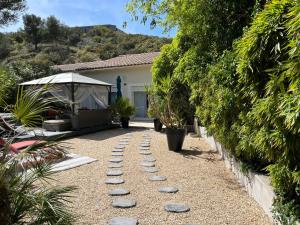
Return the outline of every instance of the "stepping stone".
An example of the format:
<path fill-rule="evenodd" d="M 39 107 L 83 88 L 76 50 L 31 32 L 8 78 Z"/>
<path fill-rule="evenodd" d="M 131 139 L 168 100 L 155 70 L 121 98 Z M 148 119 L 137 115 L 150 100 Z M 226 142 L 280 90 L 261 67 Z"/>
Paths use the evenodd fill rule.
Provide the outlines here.
<path fill-rule="evenodd" d="M 112 218 L 109 222 L 109 225 L 136 225 L 138 224 L 138 220 L 133 218 L 123 217 L 116 217 Z"/>
<path fill-rule="evenodd" d="M 110 190 L 108 193 L 109 195 L 114 196 L 119 196 L 131 194 L 130 193 L 128 190 L 120 188 L 118 188 L 116 189 Z"/>
<path fill-rule="evenodd" d="M 113 149 L 112 152 L 125 152 L 121 149 Z"/>
<path fill-rule="evenodd" d="M 178 188 L 174 187 L 161 187 L 163 188 L 159 188 L 158 191 L 162 193 L 177 193 L 178 192 Z"/>
<path fill-rule="evenodd" d="M 123 145 L 119 145 L 115 146 L 115 149 L 124 149 L 126 147 Z"/>
<path fill-rule="evenodd" d="M 106 175 L 109 176 L 119 176 L 123 175 L 123 172 L 120 170 L 111 170 L 107 171 Z"/>
<path fill-rule="evenodd" d="M 168 212 L 181 213 L 190 211 L 190 207 L 188 205 L 176 203 L 168 203 L 170 204 L 166 204 L 164 208 L 166 209 L 164 210 Z"/>
<path fill-rule="evenodd" d="M 139 165 L 146 167 L 155 167 L 155 163 L 151 162 L 143 162 Z"/>
<path fill-rule="evenodd" d="M 123 159 L 119 158 L 113 158 L 108 161 L 114 163 L 119 163 L 123 161 Z"/>
<path fill-rule="evenodd" d="M 128 208 L 135 207 L 136 205 L 136 201 L 132 199 L 120 199 L 122 198 L 114 200 L 113 199 L 112 205 L 113 207 L 118 208 Z"/>
<path fill-rule="evenodd" d="M 144 151 L 142 150 L 149 151 L 150 149 L 150 147 L 140 147 L 139 150 L 141 150 Z"/>
<path fill-rule="evenodd" d="M 148 178 L 150 179 L 148 180 L 153 181 L 164 181 L 168 179 L 164 176 L 153 176 Z"/>
<path fill-rule="evenodd" d="M 149 151 L 140 151 L 139 153 L 143 155 L 150 155 L 153 154 Z"/>
<path fill-rule="evenodd" d="M 104 182 L 107 184 L 121 184 L 125 182 L 123 179 L 119 178 L 112 178 L 108 179 Z"/>
<path fill-rule="evenodd" d="M 157 168 L 153 167 L 144 167 L 143 170 L 145 172 L 151 173 L 155 173 L 159 171 Z"/>
<path fill-rule="evenodd" d="M 144 158 L 144 162 L 154 162 L 157 160 L 153 157 L 151 156 L 147 156 L 145 157 Z"/>
<path fill-rule="evenodd" d="M 115 156 L 123 156 L 123 153 L 121 152 L 114 152 L 110 155 Z"/>
<path fill-rule="evenodd" d="M 110 164 L 109 163 L 108 168 L 121 168 L 124 166 L 121 164 Z"/>
<path fill-rule="evenodd" d="M 150 144 L 143 143 L 139 145 L 141 146 L 139 147 L 150 147 Z"/>

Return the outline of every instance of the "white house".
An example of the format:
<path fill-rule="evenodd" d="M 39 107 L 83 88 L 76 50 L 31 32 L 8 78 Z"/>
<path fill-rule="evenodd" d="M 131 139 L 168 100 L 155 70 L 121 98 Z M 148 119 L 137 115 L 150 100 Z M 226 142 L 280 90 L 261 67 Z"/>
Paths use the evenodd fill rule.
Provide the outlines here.
<path fill-rule="evenodd" d="M 121 79 L 121 87 L 122 95 L 129 98 L 132 103 L 133 103 L 137 110 L 135 117 L 139 118 L 143 118 L 147 117 L 147 95 L 145 91 L 145 86 L 150 85 L 152 80 L 151 69 L 153 59 L 159 55 L 159 52 L 150 52 L 152 53 L 147 53 L 124 55 L 109 59 L 107 60 L 72 64 L 58 65 L 53 68 L 57 68 L 65 72 L 76 72 L 89 77 L 112 84 L 112 96 L 111 94 L 112 102 L 116 97 L 116 80 L 119 75 Z"/>

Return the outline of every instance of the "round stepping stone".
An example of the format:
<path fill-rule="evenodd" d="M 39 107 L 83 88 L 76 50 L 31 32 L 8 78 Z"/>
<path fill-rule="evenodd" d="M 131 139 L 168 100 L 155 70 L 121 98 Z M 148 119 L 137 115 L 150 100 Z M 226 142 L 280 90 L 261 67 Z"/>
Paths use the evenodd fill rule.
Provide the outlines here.
<path fill-rule="evenodd" d="M 159 171 L 157 168 L 151 167 L 146 167 L 142 169 L 144 170 L 142 171 L 150 173 L 155 173 Z"/>
<path fill-rule="evenodd" d="M 180 213 L 187 212 L 191 209 L 190 208 L 188 205 L 176 203 L 168 203 L 170 204 L 166 204 L 164 208 L 165 208 L 165 211 L 169 212 Z"/>
<path fill-rule="evenodd" d="M 139 145 L 141 146 L 139 147 L 150 147 L 150 144 L 143 143 Z"/>
<path fill-rule="evenodd" d="M 140 151 L 139 153 L 143 155 L 150 155 L 153 154 L 149 151 Z"/>
<path fill-rule="evenodd" d="M 113 149 L 112 152 L 125 152 L 121 149 Z"/>
<path fill-rule="evenodd" d="M 114 152 L 110 155 L 115 156 L 123 156 L 123 153 L 121 152 Z"/>
<path fill-rule="evenodd" d="M 155 167 L 155 163 L 151 162 L 143 162 L 139 165 L 146 167 Z"/>
<path fill-rule="evenodd" d="M 150 147 L 140 147 L 139 150 L 144 151 L 142 150 L 149 151 L 150 149 Z"/>
<path fill-rule="evenodd" d="M 151 156 L 147 156 L 144 158 L 144 162 L 154 162 L 157 160 L 153 157 Z"/>
<path fill-rule="evenodd" d="M 112 178 L 108 179 L 104 182 L 107 184 L 121 184 L 125 182 L 123 179 L 117 178 Z"/>
<path fill-rule="evenodd" d="M 126 147 L 123 145 L 119 145 L 115 146 L 115 149 L 124 149 Z"/>
<path fill-rule="evenodd" d="M 116 217 L 112 218 L 109 222 L 109 225 L 136 225 L 138 224 L 138 220 L 133 218 L 121 217 Z"/>
<path fill-rule="evenodd" d="M 163 188 L 159 188 L 158 191 L 162 193 L 177 193 L 178 192 L 178 188 L 174 187 L 161 187 Z"/>
<path fill-rule="evenodd" d="M 168 179 L 164 176 L 153 176 L 148 178 L 150 179 L 148 180 L 153 181 L 164 181 Z"/>
<path fill-rule="evenodd" d="M 123 159 L 119 158 L 113 158 L 108 161 L 114 163 L 119 163 L 123 161 Z"/>
<path fill-rule="evenodd" d="M 107 171 L 106 175 L 109 176 L 119 176 L 123 175 L 123 172 L 120 170 L 111 170 Z"/>
<path fill-rule="evenodd" d="M 112 205 L 113 207 L 118 208 L 130 208 L 136 206 L 136 201 L 132 199 L 120 199 L 122 198 L 114 200 L 113 199 Z"/>
<path fill-rule="evenodd" d="M 108 168 L 121 168 L 124 166 L 121 164 L 110 164 L 109 163 Z"/>
<path fill-rule="evenodd" d="M 131 194 L 130 193 L 128 190 L 120 188 L 118 188 L 116 189 L 110 190 L 108 193 L 109 195 L 114 196 L 119 196 Z"/>

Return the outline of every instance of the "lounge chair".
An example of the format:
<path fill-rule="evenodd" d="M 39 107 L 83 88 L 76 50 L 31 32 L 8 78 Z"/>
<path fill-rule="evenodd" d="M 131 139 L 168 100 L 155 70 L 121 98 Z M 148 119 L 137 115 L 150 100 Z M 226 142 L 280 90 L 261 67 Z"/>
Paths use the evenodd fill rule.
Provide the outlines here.
<path fill-rule="evenodd" d="M 21 150 L 26 148 L 30 146 L 42 146 L 46 144 L 48 142 L 44 141 L 34 140 L 29 140 L 27 141 L 22 141 L 14 143 L 8 145 L 10 151 L 11 151 L 16 154 L 18 154 L 20 151 Z M 2 145 L 3 146 L 4 146 L 8 143 L 2 138 L 0 138 L 0 149 Z"/>
<path fill-rule="evenodd" d="M 18 126 L 14 125 L 13 124 L 8 122 L 9 119 L 6 120 L 3 116 L 0 115 L 0 124 L 1 130 L 7 134 L 8 135 L 12 135 L 16 136 L 20 139 L 25 139 L 32 138 L 35 136 L 33 135 L 28 133 L 26 129 L 25 130 L 22 126 Z"/>

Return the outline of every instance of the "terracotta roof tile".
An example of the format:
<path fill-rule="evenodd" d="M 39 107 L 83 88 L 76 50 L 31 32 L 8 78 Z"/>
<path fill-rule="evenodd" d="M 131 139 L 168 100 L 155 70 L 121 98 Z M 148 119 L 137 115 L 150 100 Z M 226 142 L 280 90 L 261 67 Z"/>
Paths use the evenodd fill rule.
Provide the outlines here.
<path fill-rule="evenodd" d="M 117 67 L 122 67 L 140 65 L 152 64 L 154 58 L 159 55 L 159 52 L 151 52 L 149 53 L 133 54 L 125 55 L 121 55 L 117 57 L 106 60 L 100 60 L 92 62 L 78 63 L 72 64 L 56 65 L 52 67 L 58 69 L 59 69 L 65 72 L 75 71 L 92 70 L 98 70 Z"/>

